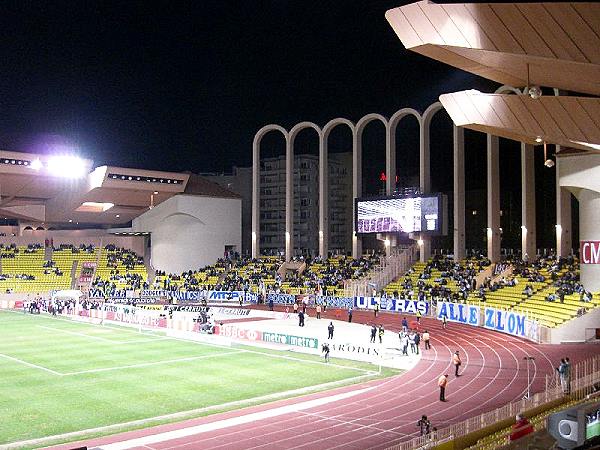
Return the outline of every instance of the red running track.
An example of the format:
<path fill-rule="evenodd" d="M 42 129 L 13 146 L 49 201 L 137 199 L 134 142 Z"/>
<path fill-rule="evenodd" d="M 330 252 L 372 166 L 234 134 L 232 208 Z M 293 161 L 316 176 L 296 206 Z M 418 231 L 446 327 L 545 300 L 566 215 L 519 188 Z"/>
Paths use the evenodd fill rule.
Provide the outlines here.
<path fill-rule="evenodd" d="M 228 419 L 368 387 L 373 389 L 346 399 L 270 418 L 161 442 L 145 442 L 144 446 L 130 448 L 165 450 L 228 449 L 382 449 L 417 435 L 416 421 L 425 413 L 435 426 L 439 428 L 499 407 L 511 401 L 521 399 L 527 389 L 527 368 L 523 356 L 532 356 L 536 358 L 531 366 L 532 392 L 543 391 L 546 374 L 553 373 L 561 358 L 567 356 L 575 363 L 594 354 L 600 354 L 600 346 L 579 344 L 557 346 L 536 344 L 486 329 L 450 323 L 445 331 L 437 320 L 423 318 L 423 328 L 430 330 L 432 349 L 424 352 L 422 359 L 412 370 L 391 378 L 354 385 L 319 393 L 172 424 L 164 425 L 51 448 L 69 449 L 80 445 L 95 447 L 198 425 L 214 423 Z M 391 331 L 398 332 L 402 317 L 396 314 L 382 314 L 375 321 Z M 446 395 L 447 403 L 439 403 L 438 377 L 445 373 L 450 374 Z M 458 349 L 462 357 L 461 376 L 455 379 L 450 357 Z M 373 323 L 373 313 L 354 311 L 354 322 Z M 335 318 L 339 311 L 328 311 L 322 318 Z"/>

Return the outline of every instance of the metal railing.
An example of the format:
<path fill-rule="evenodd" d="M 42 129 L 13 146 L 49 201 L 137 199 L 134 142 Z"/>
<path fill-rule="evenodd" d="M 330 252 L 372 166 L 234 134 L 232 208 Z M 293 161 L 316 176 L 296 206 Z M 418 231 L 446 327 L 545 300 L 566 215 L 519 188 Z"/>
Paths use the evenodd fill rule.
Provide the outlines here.
<path fill-rule="evenodd" d="M 500 421 L 513 418 L 519 413 L 536 408 L 553 401 L 563 398 L 570 400 L 583 400 L 595 390 L 595 384 L 600 383 L 600 356 L 596 356 L 573 365 L 568 387 L 570 394 L 564 393 L 567 389 L 561 381 L 557 373 L 546 376 L 544 391 L 534 394 L 528 398 L 525 397 L 521 400 L 509 403 L 499 408 L 465 420 L 434 432 L 429 435 L 413 438 L 412 440 L 399 443 L 387 448 L 387 450 L 401 450 L 426 449 L 496 424 Z"/>
<path fill-rule="evenodd" d="M 407 271 L 413 264 L 418 254 L 417 245 L 394 249 L 390 254 L 380 258 L 380 262 L 379 267 L 370 273 L 367 277 L 357 280 L 350 280 L 345 283 L 344 289 L 346 297 L 363 296 L 371 296 L 373 289 L 380 290 L 399 277 Z"/>

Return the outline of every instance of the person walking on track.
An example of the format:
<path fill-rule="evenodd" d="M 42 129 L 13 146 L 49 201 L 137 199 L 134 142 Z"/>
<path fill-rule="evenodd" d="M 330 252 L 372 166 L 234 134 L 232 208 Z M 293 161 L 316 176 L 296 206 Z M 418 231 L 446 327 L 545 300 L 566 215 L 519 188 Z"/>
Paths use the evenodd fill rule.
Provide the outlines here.
<path fill-rule="evenodd" d="M 447 382 L 448 374 L 444 374 L 446 375 L 441 375 L 438 380 L 438 385 L 440 389 L 440 398 L 439 396 L 440 401 L 444 402 L 446 401 L 445 396 L 445 389 L 447 385 Z"/>
<path fill-rule="evenodd" d="M 455 368 L 455 375 L 456 377 L 460 376 L 458 372 L 459 372 L 459 368 L 461 364 L 462 363 L 459 355 L 459 351 L 457 350 L 452 356 L 452 363 L 454 364 Z"/>
<path fill-rule="evenodd" d="M 423 339 L 425 347 L 425 350 L 427 350 L 431 348 L 430 345 L 430 335 L 427 329 L 425 331 L 423 334 Z"/>

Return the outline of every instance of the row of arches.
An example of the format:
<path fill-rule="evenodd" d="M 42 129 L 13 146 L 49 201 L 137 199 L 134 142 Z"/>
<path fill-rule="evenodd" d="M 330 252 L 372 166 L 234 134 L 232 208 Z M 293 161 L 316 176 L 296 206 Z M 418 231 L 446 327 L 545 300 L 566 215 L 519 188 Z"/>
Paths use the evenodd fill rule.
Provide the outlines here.
<path fill-rule="evenodd" d="M 345 118 L 335 118 L 326 123 L 322 128 L 310 121 L 303 121 L 293 126 L 289 131 L 277 124 L 269 124 L 258 130 L 254 137 L 253 144 L 252 226 L 252 257 L 258 257 L 260 253 L 260 166 L 261 142 L 265 135 L 272 132 L 280 133 L 284 137 L 286 148 L 285 181 L 285 256 L 288 261 L 293 255 L 294 248 L 293 235 L 293 206 L 294 142 L 299 132 L 306 129 L 312 129 L 318 134 L 319 143 L 319 255 L 327 256 L 328 250 L 328 216 L 327 212 L 328 188 L 328 142 L 332 130 L 338 126 L 347 126 L 352 134 L 352 193 L 354 198 L 362 196 L 362 139 L 365 126 L 374 121 L 378 121 L 385 126 L 386 178 L 386 194 L 393 193 L 396 176 L 396 131 L 399 124 L 406 117 L 414 117 L 419 125 L 419 175 L 421 192 L 426 193 L 430 191 L 430 125 L 435 114 L 443 108 L 441 102 L 434 102 L 422 114 L 412 108 L 403 108 L 395 112 L 389 119 L 379 113 L 371 113 L 364 116 L 355 123 Z M 353 257 L 360 257 L 362 250 L 360 238 L 353 233 L 352 246 Z M 428 258 L 430 253 L 430 243 L 428 239 L 424 239 L 421 258 Z"/>

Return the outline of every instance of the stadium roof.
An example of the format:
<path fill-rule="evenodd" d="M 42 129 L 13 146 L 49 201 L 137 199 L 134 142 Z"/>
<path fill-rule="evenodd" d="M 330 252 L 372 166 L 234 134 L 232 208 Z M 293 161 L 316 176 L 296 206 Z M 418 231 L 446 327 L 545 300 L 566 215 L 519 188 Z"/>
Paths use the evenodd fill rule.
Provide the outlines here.
<path fill-rule="evenodd" d="M 544 142 L 591 152 L 600 152 L 600 129 L 597 117 L 600 112 L 600 99 L 594 96 L 600 93 L 600 3 L 521 3 L 437 4 L 424 1 L 387 10 L 386 18 L 406 48 L 464 70 L 501 83 L 517 86 L 527 86 L 522 91 L 487 94 L 475 91 L 464 91 L 440 95 L 440 101 L 456 125 L 532 144 Z M 555 96 L 544 96 L 539 86 L 554 87 Z M 572 91 L 585 95 L 565 96 L 560 90 Z"/>
<path fill-rule="evenodd" d="M 239 198 L 232 192 L 195 174 L 134 169 L 111 166 L 100 166 L 92 170 L 93 161 L 67 157 L 4 151 L 0 151 L 0 216 L 5 218 L 54 224 L 89 224 L 110 226 L 127 223 L 149 209 L 178 194 L 206 196 L 225 198 Z"/>

